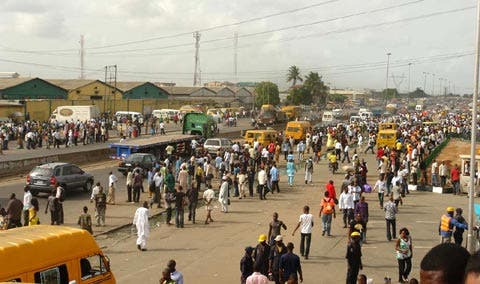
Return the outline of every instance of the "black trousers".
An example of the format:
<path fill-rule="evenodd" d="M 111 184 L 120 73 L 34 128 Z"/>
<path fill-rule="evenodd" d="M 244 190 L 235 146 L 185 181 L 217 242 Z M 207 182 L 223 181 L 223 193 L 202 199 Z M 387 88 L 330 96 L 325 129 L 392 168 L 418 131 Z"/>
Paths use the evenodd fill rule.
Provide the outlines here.
<path fill-rule="evenodd" d="M 57 217 L 58 224 L 63 224 L 64 222 L 64 215 L 63 204 L 62 202 L 58 202 L 57 213 L 58 214 Z"/>
<path fill-rule="evenodd" d="M 279 192 L 279 184 L 278 180 L 276 181 L 272 181 L 272 193 L 276 190 L 278 194 Z"/>
<path fill-rule="evenodd" d="M 134 187 L 133 190 L 133 202 L 139 202 L 140 196 L 140 192 L 141 188 L 139 187 Z"/>
<path fill-rule="evenodd" d="M 300 252 L 302 256 L 304 256 L 308 257 L 310 249 L 311 239 L 311 233 L 306 234 L 302 233 L 301 233 Z"/>
<path fill-rule="evenodd" d="M 342 209 L 343 217 L 343 221 L 345 228 L 354 218 L 354 214 L 353 209 Z"/>
<path fill-rule="evenodd" d="M 258 193 L 259 195 L 259 197 L 262 201 L 265 197 L 265 191 L 264 193 L 266 185 L 261 185 L 259 184 L 257 188 Z"/>
<path fill-rule="evenodd" d="M 25 226 L 29 226 L 29 210 L 23 210 L 23 225 Z"/>
<path fill-rule="evenodd" d="M 410 274 L 412 265 L 411 262 L 411 257 L 404 259 L 400 259 L 398 260 L 399 270 L 399 282 L 404 281 L 402 280 L 404 279 L 408 279 L 408 275 Z M 402 278 L 403 276 L 403 279 Z"/>
<path fill-rule="evenodd" d="M 127 201 L 130 202 L 132 201 L 132 187 L 131 185 L 127 185 Z"/>
<path fill-rule="evenodd" d="M 190 220 L 194 223 L 195 223 L 196 207 L 197 209 L 198 199 L 198 195 L 197 198 L 192 199 L 189 204 L 188 206 L 189 212 L 188 216 L 188 220 Z"/>
<path fill-rule="evenodd" d="M 346 284 L 355 284 L 357 283 L 357 279 L 359 272 L 360 268 L 359 265 L 354 265 L 356 266 L 351 267 L 353 266 L 348 267 L 347 273 Z"/>
<path fill-rule="evenodd" d="M 396 239 L 396 221 L 394 218 L 393 220 L 385 219 L 386 221 L 386 236 L 388 241 L 389 239 L 389 242 L 392 238 L 393 236 L 393 239 Z"/>

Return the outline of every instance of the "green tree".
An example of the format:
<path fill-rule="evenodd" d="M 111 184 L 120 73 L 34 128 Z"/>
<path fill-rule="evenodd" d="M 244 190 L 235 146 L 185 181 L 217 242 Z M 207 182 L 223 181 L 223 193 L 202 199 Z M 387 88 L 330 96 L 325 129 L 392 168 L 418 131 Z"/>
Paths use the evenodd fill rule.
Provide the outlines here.
<path fill-rule="evenodd" d="M 338 104 L 344 104 L 347 99 L 347 96 L 340 94 L 333 94 L 329 96 L 330 100 Z"/>
<path fill-rule="evenodd" d="M 390 88 L 388 89 L 384 89 L 382 92 L 383 99 L 385 99 L 387 101 L 393 98 L 394 98 L 398 97 L 398 93 L 399 94 L 396 88 L 390 89 Z"/>
<path fill-rule="evenodd" d="M 307 89 L 311 95 L 311 98 L 312 102 L 322 106 L 326 105 L 328 98 L 329 93 L 328 91 L 329 89 L 322 80 L 322 76 L 321 76 L 316 72 L 311 72 L 305 77 L 305 81 L 304 85 Z"/>
<path fill-rule="evenodd" d="M 303 86 L 299 88 L 292 88 L 287 98 L 287 100 L 288 104 L 295 105 L 302 105 L 300 104 L 308 105 L 312 103 L 312 97 L 311 93 L 307 87 Z"/>
<path fill-rule="evenodd" d="M 256 95 L 255 100 L 255 104 L 258 108 L 259 107 L 264 104 L 278 105 L 280 102 L 279 92 L 278 87 L 277 85 L 271 82 L 262 82 L 256 85 L 255 92 Z"/>
<path fill-rule="evenodd" d="M 289 67 L 287 74 L 287 82 L 292 82 L 292 87 L 296 85 L 297 81 L 297 80 L 303 82 L 303 78 L 301 77 L 299 68 L 296 66 L 294 65 Z"/>

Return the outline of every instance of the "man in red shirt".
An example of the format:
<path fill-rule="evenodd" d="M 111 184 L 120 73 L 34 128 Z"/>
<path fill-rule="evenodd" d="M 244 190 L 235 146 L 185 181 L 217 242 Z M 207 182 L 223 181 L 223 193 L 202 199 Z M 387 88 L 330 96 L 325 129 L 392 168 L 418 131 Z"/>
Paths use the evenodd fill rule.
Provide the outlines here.
<path fill-rule="evenodd" d="M 460 174 L 457 163 L 455 164 L 451 171 L 451 179 L 453 187 L 453 193 L 454 195 L 458 194 L 459 196 L 460 192 Z"/>
<path fill-rule="evenodd" d="M 380 161 L 384 155 L 385 153 L 383 147 L 378 147 L 377 152 L 376 159 L 377 157 L 377 162 L 380 163 Z"/>
<path fill-rule="evenodd" d="M 329 180 L 329 181 L 326 186 L 326 191 L 329 192 L 329 197 L 333 199 L 333 200 L 337 200 L 336 195 L 336 193 L 333 180 Z"/>

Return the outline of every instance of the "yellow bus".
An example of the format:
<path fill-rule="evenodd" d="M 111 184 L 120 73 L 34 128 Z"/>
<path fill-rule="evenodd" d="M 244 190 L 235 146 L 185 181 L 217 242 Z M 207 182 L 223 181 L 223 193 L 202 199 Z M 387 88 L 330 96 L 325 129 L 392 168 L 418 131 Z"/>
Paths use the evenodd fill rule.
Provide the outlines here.
<path fill-rule="evenodd" d="M 379 131 L 386 130 L 397 130 L 398 126 L 398 124 L 396 123 L 379 123 L 378 128 Z"/>
<path fill-rule="evenodd" d="M 109 259 L 103 254 L 92 235 L 84 230 L 62 226 L 37 225 L 0 231 L 0 282 L 53 283 L 116 283 L 115 278 L 110 269 Z"/>
<path fill-rule="evenodd" d="M 285 137 L 291 137 L 295 139 L 295 141 L 305 140 L 307 132 L 311 130 L 311 125 L 309 121 L 291 121 L 287 123 L 285 133 Z"/>
<path fill-rule="evenodd" d="M 289 120 L 293 120 L 300 116 L 300 114 L 302 110 L 300 106 L 283 106 L 281 110 L 286 113 L 287 116 Z"/>
<path fill-rule="evenodd" d="M 259 144 L 266 147 L 267 146 L 272 142 L 276 143 L 277 135 L 277 131 L 275 130 L 247 130 L 244 136 L 245 142 L 246 143 L 253 145 L 253 144 L 256 139 L 259 143 Z"/>
<path fill-rule="evenodd" d="M 383 147 L 387 146 L 391 149 L 395 149 L 395 145 L 398 138 L 398 132 L 395 130 L 386 129 L 388 130 L 381 130 L 378 132 L 376 144 L 377 144 L 377 147 Z"/>

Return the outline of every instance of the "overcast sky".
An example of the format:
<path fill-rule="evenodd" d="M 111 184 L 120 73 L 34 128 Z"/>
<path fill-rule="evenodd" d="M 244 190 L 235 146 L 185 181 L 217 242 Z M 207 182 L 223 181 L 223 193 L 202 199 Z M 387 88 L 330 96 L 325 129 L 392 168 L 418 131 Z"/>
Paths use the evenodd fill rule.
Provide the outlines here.
<path fill-rule="evenodd" d="M 255 0 L 82 0 L 1 0 L 0 5 L 0 71 L 16 71 L 24 77 L 59 78 L 78 78 L 80 74 L 79 43 L 80 35 L 85 35 L 85 76 L 90 79 L 104 79 L 103 66 L 117 64 L 119 80 L 175 82 L 183 86 L 193 85 L 194 47 L 193 31 L 246 21 L 240 24 L 201 32 L 200 49 L 200 64 L 203 83 L 214 80 L 245 81 L 271 80 L 284 88 L 289 85 L 285 81 L 286 71 L 290 65 L 298 65 L 303 75 L 313 70 L 318 72 L 332 88 L 364 88 L 383 89 L 386 84 L 386 69 L 387 53 L 391 52 L 389 87 L 398 87 L 402 91 L 408 90 L 408 63 L 411 63 L 411 89 L 424 86 L 424 72 L 429 73 L 426 78 L 426 92 L 432 93 L 432 78 L 435 73 L 435 93 L 439 94 L 440 86 L 448 85 L 458 93 L 471 92 L 473 84 L 473 62 L 476 1 L 472 0 L 321 0 L 315 1 Z M 234 77 L 234 32 L 238 32 L 238 75 Z M 141 41 L 133 44 L 105 47 L 105 46 Z M 306 24 L 295 29 L 289 27 Z M 183 34 L 175 37 L 164 36 Z"/>

